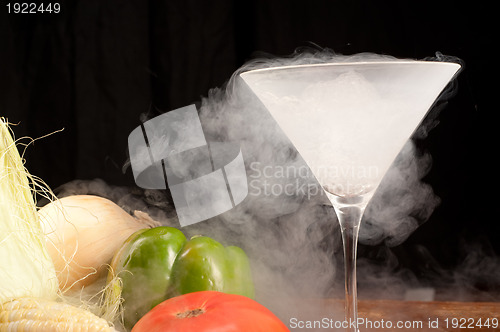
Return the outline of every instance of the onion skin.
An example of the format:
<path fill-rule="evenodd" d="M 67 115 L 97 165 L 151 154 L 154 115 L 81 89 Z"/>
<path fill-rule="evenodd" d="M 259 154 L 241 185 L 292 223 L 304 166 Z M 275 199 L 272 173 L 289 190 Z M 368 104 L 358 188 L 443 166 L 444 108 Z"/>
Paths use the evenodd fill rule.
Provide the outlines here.
<path fill-rule="evenodd" d="M 74 195 L 55 200 L 39 210 L 40 221 L 47 240 L 48 251 L 55 265 L 60 289 L 64 291 L 69 289 L 76 290 L 89 285 L 107 272 L 107 267 L 115 253 L 129 236 L 140 229 L 161 226 L 143 213 L 132 216 L 112 201 L 102 197 L 90 195 Z"/>

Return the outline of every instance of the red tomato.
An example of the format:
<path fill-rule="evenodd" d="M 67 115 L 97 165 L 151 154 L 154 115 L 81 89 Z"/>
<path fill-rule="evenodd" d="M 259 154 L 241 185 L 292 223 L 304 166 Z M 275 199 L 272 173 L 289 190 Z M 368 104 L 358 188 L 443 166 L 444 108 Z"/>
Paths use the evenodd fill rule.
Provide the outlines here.
<path fill-rule="evenodd" d="M 213 291 L 199 291 L 168 299 L 155 307 L 139 320 L 137 324 L 133 327 L 132 332 L 187 332 L 191 331 L 204 332 L 289 332 L 288 328 L 269 310 L 257 302 L 245 296 L 229 294 Z"/>

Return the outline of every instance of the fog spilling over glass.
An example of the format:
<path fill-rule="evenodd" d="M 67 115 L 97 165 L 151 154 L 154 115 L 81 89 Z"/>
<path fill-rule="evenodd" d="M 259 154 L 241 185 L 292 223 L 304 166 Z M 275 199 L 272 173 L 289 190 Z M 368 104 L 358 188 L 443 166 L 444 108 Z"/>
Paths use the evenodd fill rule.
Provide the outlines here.
<path fill-rule="evenodd" d="M 357 321 L 356 256 L 359 227 L 362 216 L 366 207 L 386 172 L 403 146 L 423 119 L 441 92 L 461 67 L 457 63 L 424 61 L 395 60 L 364 62 L 312 64 L 258 69 L 245 72 L 239 75 L 262 102 L 302 156 L 325 191 L 335 210 L 340 223 L 344 248 L 346 311 L 346 321 Z"/>

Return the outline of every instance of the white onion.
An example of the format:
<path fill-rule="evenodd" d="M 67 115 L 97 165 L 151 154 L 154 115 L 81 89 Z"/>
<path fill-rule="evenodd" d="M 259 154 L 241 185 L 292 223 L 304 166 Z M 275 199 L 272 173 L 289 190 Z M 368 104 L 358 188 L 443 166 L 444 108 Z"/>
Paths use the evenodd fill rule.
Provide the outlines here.
<path fill-rule="evenodd" d="M 40 220 L 48 241 L 47 245 L 49 253 L 54 262 L 60 287 L 61 290 L 76 289 L 89 285 L 106 272 L 107 268 L 114 254 L 128 237 L 137 230 L 161 225 L 144 213 L 138 213 L 132 216 L 112 201 L 98 196 L 88 195 L 77 195 L 66 197 L 53 201 L 39 210 Z"/>

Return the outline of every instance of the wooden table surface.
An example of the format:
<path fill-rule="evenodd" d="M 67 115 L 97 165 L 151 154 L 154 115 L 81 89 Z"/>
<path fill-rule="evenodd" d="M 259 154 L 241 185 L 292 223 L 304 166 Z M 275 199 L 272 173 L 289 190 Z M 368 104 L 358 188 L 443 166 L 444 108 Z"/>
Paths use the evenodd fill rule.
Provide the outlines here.
<path fill-rule="evenodd" d="M 358 305 L 358 317 L 364 319 L 364 324 L 359 326 L 360 332 L 369 331 L 494 331 L 500 331 L 500 303 L 486 302 L 427 302 L 384 300 L 359 300 Z M 295 328 L 287 323 L 291 331 L 341 331 L 345 329 L 336 329 L 334 323 L 330 323 L 330 328 L 316 328 L 306 327 L 306 323 L 319 319 L 307 315 L 299 319 L 304 328 Z M 324 301 L 324 307 L 336 312 L 343 312 L 344 301 L 329 299 Z M 397 328 L 397 324 L 401 324 L 401 328 Z"/>

